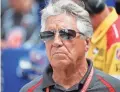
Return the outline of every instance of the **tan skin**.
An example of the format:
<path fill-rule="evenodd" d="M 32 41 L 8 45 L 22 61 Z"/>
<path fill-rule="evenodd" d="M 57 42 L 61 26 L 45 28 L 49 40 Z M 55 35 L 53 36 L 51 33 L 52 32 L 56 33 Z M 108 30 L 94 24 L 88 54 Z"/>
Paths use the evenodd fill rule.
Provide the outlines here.
<path fill-rule="evenodd" d="M 100 13 L 98 14 L 93 15 L 95 16 L 91 15 L 90 14 L 92 24 L 94 29 L 94 32 L 97 28 L 103 21 L 109 14 L 111 10 L 106 6 L 104 10 Z"/>
<path fill-rule="evenodd" d="M 50 63 L 53 69 L 53 76 L 52 76 L 54 81 L 58 84 L 62 86 L 67 89 L 80 82 L 80 81 L 85 74 L 87 70 L 87 64 L 85 56 L 86 48 L 86 40 L 82 40 L 81 41 L 80 36 L 77 32 L 77 36 L 74 39 L 70 40 L 64 40 L 61 38 L 60 37 L 58 31 L 61 29 L 75 29 L 73 30 L 78 31 L 76 23 L 76 18 L 67 14 L 64 13 L 62 14 L 48 17 L 46 21 L 45 31 L 51 30 L 55 30 L 57 31 L 55 37 L 53 41 L 49 41 L 45 43 L 46 47 L 47 55 Z"/>

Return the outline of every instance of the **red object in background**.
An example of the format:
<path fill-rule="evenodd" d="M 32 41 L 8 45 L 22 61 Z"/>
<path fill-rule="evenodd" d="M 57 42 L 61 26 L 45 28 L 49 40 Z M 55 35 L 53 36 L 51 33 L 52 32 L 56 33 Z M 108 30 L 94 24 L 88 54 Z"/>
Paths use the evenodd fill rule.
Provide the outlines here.
<path fill-rule="evenodd" d="M 9 33 L 7 39 L 7 46 L 10 48 L 17 48 L 21 46 L 23 42 L 24 38 L 23 35 L 23 31 L 22 31 L 19 29 L 15 30 L 14 30 Z"/>

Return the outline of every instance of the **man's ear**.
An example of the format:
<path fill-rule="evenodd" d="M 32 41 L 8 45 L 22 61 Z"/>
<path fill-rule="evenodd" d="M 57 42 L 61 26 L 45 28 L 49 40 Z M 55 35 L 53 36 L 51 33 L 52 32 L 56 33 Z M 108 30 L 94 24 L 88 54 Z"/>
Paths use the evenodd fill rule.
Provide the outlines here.
<path fill-rule="evenodd" d="M 88 46 L 90 42 L 90 38 L 87 38 L 86 41 L 86 42 Z"/>
<path fill-rule="evenodd" d="M 89 38 L 85 40 L 85 51 L 87 52 L 89 48 L 90 40 Z"/>

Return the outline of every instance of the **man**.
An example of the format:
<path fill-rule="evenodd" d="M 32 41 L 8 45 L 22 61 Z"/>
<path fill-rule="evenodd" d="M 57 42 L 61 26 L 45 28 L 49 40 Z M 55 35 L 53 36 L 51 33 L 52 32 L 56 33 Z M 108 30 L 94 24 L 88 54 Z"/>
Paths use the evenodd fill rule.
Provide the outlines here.
<path fill-rule="evenodd" d="M 88 51 L 88 58 L 92 59 L 94 63 L 94 66 L 99 69 L 119 79 L 120 79 L 120 59 L 119 55 L 120 51 L 120 18 L 113 7 L 109 7 L 105 4 L 104 0 L 86 0 L 88 1 L 82 0 L 85 1 L 86 7 L 90 14 L 91 19 L 94 30 L 94 33 L 91 39 L 91 42 L 90 47 Z"/>
<path fill-rule="evenodd" d="M 42 12 L 42 26 L 40 34 L 41 39 L 45 42 L 48 59 L 50 64 L 46 69 L 43 75 L 43 77 L 40 77 L 34 80 L 22 88 L 20 92 L 104 92 L 120 92 L 120 81 L 98 70 L 94 68 L 93 69 L 92 61 L 86 59 L 85 54 L 87 51 L 89 39 L 91 37 L 92 33 L 92 26 L 90 22 L 89 16 L 87 12 L 83 7 L 76 4 L 73 1 L 67 0 L 64 1 L 62 0 L 53 4 L 49 4 Z"/>
<path fill-rule="evenodd" d="M 79 5 L 83 1 L 85 3 L 87 11 L 91 14 L 90 15 L 91 19 L 94 30 L 94 33 L 91 39 L 91 42 L 90 47 L 88 51 L 87 57 L 93 60 L 93 63 L 95 67 L 119 79 L 120 79 L 120 55 L 119 57 L 120 49 L 120 18 L 113 7 L 109 7 L 105 4 L 104 0 L 71 0 L 73 1 Z M 57 0 L 51 0 L 54 1 L 59 1 Z"/>

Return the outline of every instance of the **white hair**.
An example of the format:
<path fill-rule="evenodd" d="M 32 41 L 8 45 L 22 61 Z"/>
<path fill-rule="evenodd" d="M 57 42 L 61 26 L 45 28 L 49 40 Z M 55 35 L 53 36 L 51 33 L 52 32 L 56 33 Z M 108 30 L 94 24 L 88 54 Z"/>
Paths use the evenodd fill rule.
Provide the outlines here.
<path fill-rule="evenodd" d="M 93 29 L 90 19 L 88 12 L 84 9 L 84 5 L 82 4 L 80 5 L 79 3 L 79 5 L 74 2 L 70 0 L 63 0 L 65 1 L 61 0 L 56 1 L 58 2 L 53 3 L 49 3 L 47 7 L 42 10 L 41 25 L 41 31 L 43 32 L 45 29 L 45 25 L 46 19 L 50 16 L 57 15 L 63 13 L 67 13 L 73 15 L 77 18 L 77 27 L 79 31 L 85 35 L 85 36 L 90 38 L 92 36 L 93 30 Z"/>

